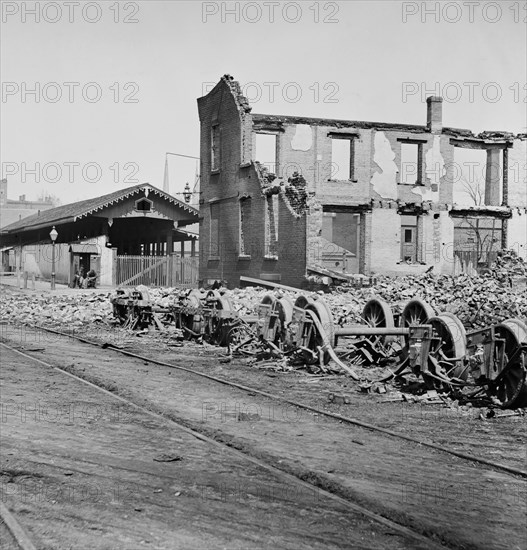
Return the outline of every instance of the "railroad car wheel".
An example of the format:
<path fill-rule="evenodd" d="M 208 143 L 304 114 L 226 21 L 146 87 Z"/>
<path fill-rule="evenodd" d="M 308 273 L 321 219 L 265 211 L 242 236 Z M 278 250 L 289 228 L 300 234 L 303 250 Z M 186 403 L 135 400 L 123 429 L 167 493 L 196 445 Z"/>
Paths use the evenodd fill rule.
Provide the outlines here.
<path fill-rule="evenodd" d="M 225 346 L 227 343 L 227 337 L 229 329 L 226 324 L 224 319 L 216 317 L 211 317 L 205 327 L 204 338 L 207 342 L 221 346 Z M 232 304 L 228 297 L 222 295 L 216 291 L 210 291 L 207 295 L 207 302 L 213 302 L 217 310 L 233 311 Z"/>
<path fill-rule="evenodd" d="M 313 304 L 313 299 L 310 297 L 300 294 L 296 299 L 294 303 L 294 308 L 305 309 L 306 309 L 309 304 Z M 293 332 L 291 335 L 293 342 L 295 338 L 294 335 L 297 327 L 295 323 L 295 326 L 292 326 Z M 308 360 L 306 357 L 306 362 L 308 362 Z"/>
<path fill-rule="evenodd" d="M 487 392 L 498 399 L 504 408 L 511 408 L 527 406 L 527 371 L 526 358 L 524 352 L 516 355 L 514 360 L 493 383 L 489 385 Z M 527 327 L 524 323 L 517 319 L 509 319 L 495 327 L 495 335 L 505 340 L 504 347 L 505 361 L 509 362 L 522 343 L 527 342 Z M 491 358 L 492 366 L 496 372 L 501 366 L 499 363 L 499 351 L 497 349 L 496 357 Z"/>
<path fill-rule="evenodd" d="M 438 378 L 457 378 L 466 381 L 468 377 L 468 369 L 464 367 L 463 359 L 466 355 L 466 332 L 464 327 L 460 320 L 454 315 L 450 313 L 442 313 L 437 316 L 430 317 L 426 323 L 432 325 L 433 336 L 439 339 L 431 342 L 428 368 L 431 374 L 424 372 L 422 374 L 423 379 L 428 387 L 440 390 L 447 390 L 451 387 L 447 382 L 439 380 Z"/>
<path fill-rule="evenodd" d="M 313 304 L 313 299 L 307 296 L 303 295 L 299 295 L 296 299 L 294 305 L 294 306 L 305 310 L 308 304 Z"/>
<path fill-rule="evenodd" d="M 215 301 L 217 305 L 216 308 L 230 311 L 234 310 L 233 309 L 232 303 L 228 297 L 215 290 L 212 290 L 207 293 L 206 298 L 207 301 Z"/>
<path fill-rule="evenodd" d="M 527 343 L 527 324 L 519 319 L 515 318 L 511 318 L 506 320 L 502 322 L 502 325 L 507 326 L 513 333 L 514 331 L 515 336 L 519 343 Z"/>
<path fill-rule="evenodd" d="M 314 302 L 314 306 L 318 314 L 319 319 L 321 322 L 324 330 L 329 339 L 329 343 L 333 348 L 335 339 L 335 326 L 332 314 L 330 309 L 325 300 L 321 298 L 317 298 Z"/>
<path fill-rule="evenodd" d="M 402 327 L 407 327 L 426 324 L 429 318 L 435 315 L 434 309 L 425 301 L 419 298 L 416 298 L 409 301 L 404 308 L 401 314 L 400 323 Z"/>
<path fill-rule="evenodd" d="M 130 310 L 131 308 L 128 304 L 131 299 L 131 295 L 129 290 L 125 289 L 117 289 L 115 295 L 111 297 L 110 301 L 111 301 L 113 308 L 113 314 L 115 318 L 119 321 L 120 325 L 125 325 L 129 320 Z"/>
<path fill-rule="evenodd" d="M 280 326 L 278 331 L 277 331 L 279 343 L 285 344 L 287 340 L 287 326 L 291 323 L 292 319 L 293 311 L 293 303 L 291 299 L 285 296 L 283 296 L 277 300 L 275 306 L 278 316 L 280 322 Z"/>
<path fill-rule="evenodd" d="M 271 294 L 265 294 L 262 299 L 261 304 L 266 305 L 274 305 L 277 300 L 276 297 Z"/>
<path fill-rule="evenodd" d="M 128 307 L 124 305 L 114 303 L 113 306 L 113 315 L 118 321 L 120 325 L 125 325 L 128 319 Z"/>
<path fill-rule="evenodd" d="M 327 343 L 333 347 L 335 339 L 335 328 L 331 312 L 328 306 L 324 300 L 320 298 L 312 301 L 306 305 L 305 309 L 313 312 L 320 322 L 327 338 L 325 343 L 324 338 L 317 328 L 313 326 L 313 331 L 307 347 L 314 352 L 317 353 L 318 347 L 322 347 Z M 328 351 L 324 351 L 324 355 L 322 359 L 323 363 L 326 364 L 331 360 Z"/>
<path fill-rule="evenodd" d="M 260 305 L 269 306 L 269 311 L 271 315 L 275 314 L 278 301 L 274 295 L 270 294 L 263 295 Z M 279 320 L 274 320 L 274 324 L 278 323 L 278 326 L 276 328 L 275 337 L 273 341 L 273 345 L 277 343 L 279 338 L 279 334 L 281 329 Z M 263 339 L 268 339 L 264 338 L 263 321 L 259 320 L 260 325 L 259 336 Z M 272 319 L 268 317 L 269 327 L 271 327 Z M 267 337 L 270 335 L 267 332 L 265 335 Z"/>
<path fill-rule="evenodd" d="M 201 314 L 187 313 L 181 311 L 179 314 L 178 324 L 180 329 L 187 329 L 192 332 L 185 331 L 185 335 L 195 336 L 195 334 L 201 335 L 204 327 L 203 317 Z M 200 300 L 197 294 L 192 291 L 187 297 L 185 307 L 194 308 L 198 309 L 200 306 Z"/>
<path fill-rule="evenodd" d="M 399 319 L 399 323 L 400 327 L 407 328 L 411 326 L 416 326 L 426 324 L 429 318 L 435 315 L 434 309 L 425 301 L 419 298 L 415 298 L 408 302 L 401 313 Z M 403 336 L 401 339 L 402 349 L 401 356 L 404 361 L 408 356 L 409 336 Z"/>
<path fill-rule="evenodd" d="M 270 306 L 269 310 L 271 314 L 274 312 L 276 305 L 277 300 L 275 296 L 271 294 L 268 294 L 264 295 L 259 305 L 263 305 Z M 259 333 L 262 338 L 263 338 L 263 324 L 259 325 L 262 330 Z M 272 319 L 268 319 L 270 325 Z"/>
<path fill-rule="evenodd" d="M 393 313 L 388 303 L 378 298 L 371 298 L 366 304 L 362 313 L 362 317 L 368 326 L 372 327 L 391 328 L 395 326 Z M 372 336 L 365 337 L 374 343 L 381 341 L 387 343 L 394 340 L 393 336 Z"/>
<path fill-rule="evenodd" d="M 147 289 L 143 287 L 140 291 L 138 288 L 134 288 L 131 293 L 132 298 L 135 299 L 150 302 L 150 295 Z"/>

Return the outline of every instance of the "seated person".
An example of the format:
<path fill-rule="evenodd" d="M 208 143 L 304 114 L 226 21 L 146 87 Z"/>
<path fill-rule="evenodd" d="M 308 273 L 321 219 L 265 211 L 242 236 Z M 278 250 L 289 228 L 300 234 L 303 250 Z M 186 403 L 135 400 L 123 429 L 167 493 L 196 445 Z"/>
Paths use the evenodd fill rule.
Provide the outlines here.
<path fill-rule="evenodd" d="M 83 288 L 95 288 L 96 284 L 96 280 L 97 276 L 95 270 L 91 269 L 88 272 L 86 277 L 83 282 Z"/>
<path fill-rule="evenodd" d="M 84 279 L 84 269 L 81 267 L 76 270 L 72 284 L 73 289 L 74 288 L 82 288 L 83 283 Z"/>

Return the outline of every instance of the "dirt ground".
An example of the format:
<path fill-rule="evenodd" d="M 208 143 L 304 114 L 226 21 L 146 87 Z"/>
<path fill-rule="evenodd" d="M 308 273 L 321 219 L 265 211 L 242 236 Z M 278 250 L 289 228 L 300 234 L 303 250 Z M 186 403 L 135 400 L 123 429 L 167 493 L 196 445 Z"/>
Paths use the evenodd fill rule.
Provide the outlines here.
<path fill-rule="evenodd" d="M 327 498 L 314 488 L 305 488 L 289 484 L 267 470 L 226 450 L 202 441 L 164 421 L 116 402 L 113 398 L 64 375 L 29 360 L 3 348 L 2 391 L 2 499 L 30 535 L 39 549 L 87 549 L 267 548 L 426 548 L 382 525 L 349 510 L 346 506 Z M 69 355 L 78 356 L 76 346 L 70 346 Z M 104 367 L 110 367 L 114 363 L 106 361 Z"/>
<path fill-rule="evenodd" d="M 455 548 L 489 548 L 522 549 L 527 547 L 525 527 L 527 480 L 415 444 L 338 421 L 172 369 L 126 358 L 119 354 L 29 329 L 19 330 L 3 327 L 2 338 L 32 355 L 105 385 L 108 389 L 150 409 L 161 412 L 234 447 L 343 496 Z M 474 411 L 444 411 L 436 407 L 411 404 L 380 403 L 381 397 L 360 394 L 349 379 L 318 379 L 301 372 L 276 374 L 248 366 L 243 360 L 220 363 L 220 349 L 189 343 L 180 348 L 152 344 L 132 335 L 126 347 L 172 363 L 208 373 L 325 409 L 523 469 L 526 464 L 526 442 L 524 417 L 482 422 Z M 414 547 L 408 542 L 375 530 L 374 524 L 367 524 L 375 539 L 364 533 L 360 540 L 353 540 L 339 517 L 343 512 L 330 508 L 334 517 L 321 512 L 318 502 L 313 517 L 295 532 L 298 538 L 268 541 L 262 531 L 262 538 L 246 539 L 244 529 L 233 524 L 229 534 L 244 547 L 323 547 L 374 548 Z M 64 467 L 71 467 L 71 461 L 87 461 L 91 452 L 97 455 L 92 462 L 109 453 L 105 447 L 116 433 L 92 419 L 97 429 L 96 442 L 80 429 L 68 437 L 65 429 L 53 437 L 53 449 L 46 450 L 49 440 L 35 441 L 30 433 L 25 435 L 31 442 L 31 455 L 54 454 L 57 447 L 76 447 L 81 433 L 81 447 L 69 457 Z M 13 392 L 14 406 L 27 401 L 27 391 L 34 400 L 57 403 L 56 392 L 62 388 L 64 375 L 44 373 L 43 385 L 30 381 L 35 365 L 19 366 L 2 370 L 8 386 L 20 378 L 20 370 L 26 368 L 29 388 Z M 145 460 L 145 444 L 140 421 L 120 428 L 113 455 L 126 457 L 137 452 L 136 460 Z M 161 427 L 148 433 L 156 453 L 168 452 Z M 193 478 L 208 475 L 217 483 L 219 472 L 198 461 L 190 474 Z M 350 394 L 350 405 L 333 405 L 326 400 L 329 391 Z M 234 505 L 232 513 L 248 525 L 257 511 Z M 21 443 L 26 425 L 16 431 L 13 453 L 29 450 Z M 156 548 L 175 548 L 155 530 L 160 538 L 149 542 Z M 222 547 L 221 529 L 218 541 L 200 540 L 202 547 Z M 16 460 L 17 464 L 33 473 L 34 463 Z M 85 399 L 86 387 L 66 396 Z M 211 516 L 206 516 L 199 528 L 210 529 Z M 167 533 L 167 526 L 158 518 L 159 533 Z M 231 478 L 227 478 L 227 494 L 234 492 Z M 111 469 L 127 461 L 120 460 L 104 466 Z M 182 460 L 169 464 L 170 468 L 186 466 Z M 288 510 L 279 514 L 287 524 Z M 150 472 L 152 462 L 140 467 Z M 348 510 L 342 517 L 351 520 Z M 226 545 L 237 547 L 231 539 Z"/>

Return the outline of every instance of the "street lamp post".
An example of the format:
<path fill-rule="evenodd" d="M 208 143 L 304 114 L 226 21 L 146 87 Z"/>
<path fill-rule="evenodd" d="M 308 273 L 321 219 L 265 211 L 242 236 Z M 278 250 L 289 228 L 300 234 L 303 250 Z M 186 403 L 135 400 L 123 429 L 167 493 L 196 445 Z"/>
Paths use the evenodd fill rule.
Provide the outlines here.
<path fill-rule="evenodd" d="M 50 237 L 52 242 L 52 260 L 51 283 L 51 290 L 55 290 L 55 242 L 58 236 L 58 232 L 56 230 L 54 225 L 50 233 Z"/>
<path fill-rule="evenodd" d="M 192 195 L 190 187 L 188 182 L 186 182 L 183 195 L 186 203 L 190 203 L 190 202 Z"/>

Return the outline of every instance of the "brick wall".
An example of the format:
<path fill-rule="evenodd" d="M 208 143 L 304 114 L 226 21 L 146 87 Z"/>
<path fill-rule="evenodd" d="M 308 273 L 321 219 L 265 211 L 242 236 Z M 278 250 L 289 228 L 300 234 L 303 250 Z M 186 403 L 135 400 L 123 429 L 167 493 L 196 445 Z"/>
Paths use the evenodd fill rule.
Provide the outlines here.
<path fill-rule="evenodd" d="M 244 106 L 244 99 L 238 96 L 232 83 L 223 78 L 208 95 L 198 99 L 198 106 L 201 128 L 200 155 L 201 161 L 200 242 L 200 281 L 223 279 L 231 286 L 238 286 L 240 275 L 258 278 L 265 277 L 289 285 L 300 285 L 305 276 L 306 217 L 294 218 L 281 197 L 278 203 L 278 225 L 279 245 L 276 257 L 266 259 L 265 240 L 265 223 L 266 199 L 262 194 L 258 175 L 252 162 L 252 124 L 250 112 Z M 219 205 L 220 212 L 219 233 L 219 254 L 211 254 L 210 207 L 213 203 Z M 214 124 L 220 124 L 220 169 L 211 173 L 211 129 Z M 244 197 L 250 197 L 249 219 L 244 220 L 244 254 L 240 255 L 240 201 Z"/>
<path fill-rule="evenodd" d="M 448 136 L 440 136 L 417 132 L 413 130 L 364 128 L 349 126 L 339 128 L 319 123 L 311 125 L 282 123 L 274 125 L 279 134 L 280 152 L 280 174 L 285 180 L 292 170 L 300 169 L 306 178 L 309 190 L 315 194 L 308 216 L 306 257 L 308 265 L 321 264 L 322 247 L 320 234 L 322 227 L 322 213 L 324 206 L 371 207 L 372 211 L 361 213 L 359 271 L 366 274 L 371 272 L 400 274 L 422 272 L 432 265 L 439 271 L 448 269 L 448 264 L 443 261 L 438 242 L 439 234 L 447 225 L 446 221 L 441 222 L 442 214 L 434 218 L 434 213 L 440 212 L 441 204 L 452 202 L 452 169 L 453 147 L 449 142 Z M 401 262 L 400 244 L 400 217 L 397 212 L 399 204 L 411 203 L 418 207 L 429 200 L 433 211 L 419 218 L 419 238 L 422 264 L 409 265 Z M 338 134 L 355 135 L 355 181 L 337 181 L 332 179 L 332 135 Z M 422 185 L 400 185 L 398 172 L 401 161 L 401 145 L 405 139 L 422 139 Z M 300 127 L 305 138 L 300 149 L 294 140 L 299 132 Z M 383 142 L 384 150 L 376 151 L 379 141 Z M 377 173 L 381 173 L 381 180 L 374 177 Z"/>

